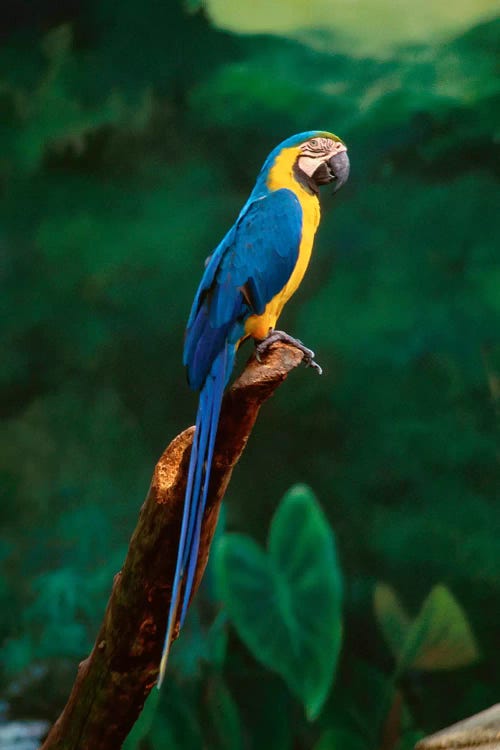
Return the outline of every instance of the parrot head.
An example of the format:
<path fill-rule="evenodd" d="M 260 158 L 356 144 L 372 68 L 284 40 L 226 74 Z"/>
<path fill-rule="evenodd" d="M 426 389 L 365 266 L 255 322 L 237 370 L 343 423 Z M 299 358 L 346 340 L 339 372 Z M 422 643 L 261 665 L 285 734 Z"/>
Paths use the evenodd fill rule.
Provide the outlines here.
<path fill-rule="evenodd" d="M 310 192 L 318 194 L 320 186 L 333 183 L 335 193 L 344 185 L 348 178 L 350 166 L 346 146 L 341 139 L 332 133 L 324 131 L 308 131 L 293 136 L 284 141 L 273 150 L 265 162 L 261 175 L 265 178 L 272 173 L 274 187 L 286 187 L 291 176 L 305 187 Z"/>
<path fill-rule="evenodd" d="M 320 132 L 300 143 L 298 156 L 295 165 L 296 170 L 306 176 L 308 183 L 317 188 L 322 185 L 334 183 L 334 193 L 338 191 L 347 181 L 350 169 L 350 165 L 345 144 L 336 136 L 330 133 Z"/>

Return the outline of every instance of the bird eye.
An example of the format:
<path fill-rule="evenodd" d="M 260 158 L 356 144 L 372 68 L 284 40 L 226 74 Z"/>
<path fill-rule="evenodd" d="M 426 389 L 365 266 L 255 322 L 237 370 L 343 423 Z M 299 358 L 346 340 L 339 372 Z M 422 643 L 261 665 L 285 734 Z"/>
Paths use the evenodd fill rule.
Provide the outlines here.
<path fill-rule="evenodd" d="M 318 143 L 317 139 L 313 139 L 310 141 L 310 145 L 313 147 L 315 147 L 319 144 Z"/>

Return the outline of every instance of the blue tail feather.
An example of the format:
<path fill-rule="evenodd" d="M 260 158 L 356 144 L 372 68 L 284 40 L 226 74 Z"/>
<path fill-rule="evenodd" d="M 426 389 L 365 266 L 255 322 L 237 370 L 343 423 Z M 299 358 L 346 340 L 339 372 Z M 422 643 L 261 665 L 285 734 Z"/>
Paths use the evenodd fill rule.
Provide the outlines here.
<path fill-rule="evenodd" d="M 203 487 L 199 486 L 199 490 L 202 494 L 197 513 L 195 524 L 193 528 L 194 536 L 190 542 L 190 547 L 187 557 L 188 566 L 185 593 L 181 612 L 180 625 L 183 625 L 188 606 L 196 569 L 202 522 L 208 493 L 210 473 L 224 388 L 226 379 L 227 365 L 227 346 L 224 351 L 222 360 L 213 379 L 210 397 L 206 406 L 209 423 L 208 430 L 209 437 L 204 469 L 204 476 Z"/>
<path fill-rule="evenodd" d="M 160 688 L 164 678 L 174 626 L 180 609 L 180 625 L 184 622 L 192 590 L 198 555 L 202 521 L 208 492 L 211 466 L 224 388 L 233 365 L 236 346 L 227 343 L 215 360 L 201 392 L 191 453 L 185 497 L 182 523 L 166 633 L 159 673 L 158 688 Z"/>
<path fill-rule="evenodd" d="M 209 442 L 210 416 L 208 412 L 213 398 L 211 384 L 208 380 L 200 396 L 200 404 L 198 410 L 195 434 L 193 444 L 196 442 L 197 451 L 193 461 L 195 467 L 192 487 L 189 496 L 186 490 L 184 514 L 188 513 L 188 525 L 183 550 L 179 549 L 179 555 L 183 572 L 189 559 L 197 516 L 200 506 L 199 499 L 204 477 L 204 469 L 205 463 L 208 458 L 207 453 Z M 189 506 L 189 511 L 186 511 L 186 506 Z"/>

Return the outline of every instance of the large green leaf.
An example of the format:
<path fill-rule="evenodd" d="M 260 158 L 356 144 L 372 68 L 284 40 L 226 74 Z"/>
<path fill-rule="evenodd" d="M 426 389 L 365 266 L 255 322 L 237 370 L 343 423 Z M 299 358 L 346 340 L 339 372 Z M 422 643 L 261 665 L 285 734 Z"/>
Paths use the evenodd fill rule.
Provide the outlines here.
<path fill-rule="evenodd" d="M 374 601 L 376 615 L 385 638 L 398 663 L 397 670 L 399 674 L 409 669 L 417 669 L 429 671 L 452 669 L 467 665 L 479 659 L 479 651 L 472 631 L 464 611 L 448 589 L 442 585 L 435 586 L 425 600 L 416 618 L 411 621 L 399 601 L 394 591 L 387 585 L 381 584 L 376 588 Z"/>
<path fill-rule="evenodd" d="M 283 677 L 291 690 L 305 705 L 308 718 L 313 719 L 319 714 L 329 691 L 334 675 L 341 642 L 341 577 L 336 555 L 333 533 L 312 492 L 304 486 L 295 486 L 283 499 L 272 521 L 267 554 L 248 537 L 237 534 L 226 535 L 219 544 L 216 555 L 216 567 L 220 591 L 230 617 L 240 636 L 257 660 Z"/>

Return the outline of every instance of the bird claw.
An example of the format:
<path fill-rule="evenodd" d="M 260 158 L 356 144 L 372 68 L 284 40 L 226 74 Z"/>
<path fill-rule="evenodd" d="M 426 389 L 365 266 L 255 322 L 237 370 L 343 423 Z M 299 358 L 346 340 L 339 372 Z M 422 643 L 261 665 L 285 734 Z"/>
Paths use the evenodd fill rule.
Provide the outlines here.
<path fill-rule="evenodd" d="M 306 367 L 312 367 L 320 376 L 322 373 L 322 368 L 315 360 L 315 353 L 307 347 L 299 340 L 282 331 L 275 330 L 270 332 L 267 337 L 260 342 L 256 347 L 255 355 L 258 362 L 261 363 L 261 357 L 268 349 L 271 345 L 278 341 L 290 344 L 299 350 L 303 353 L 303 361 Z"/>

